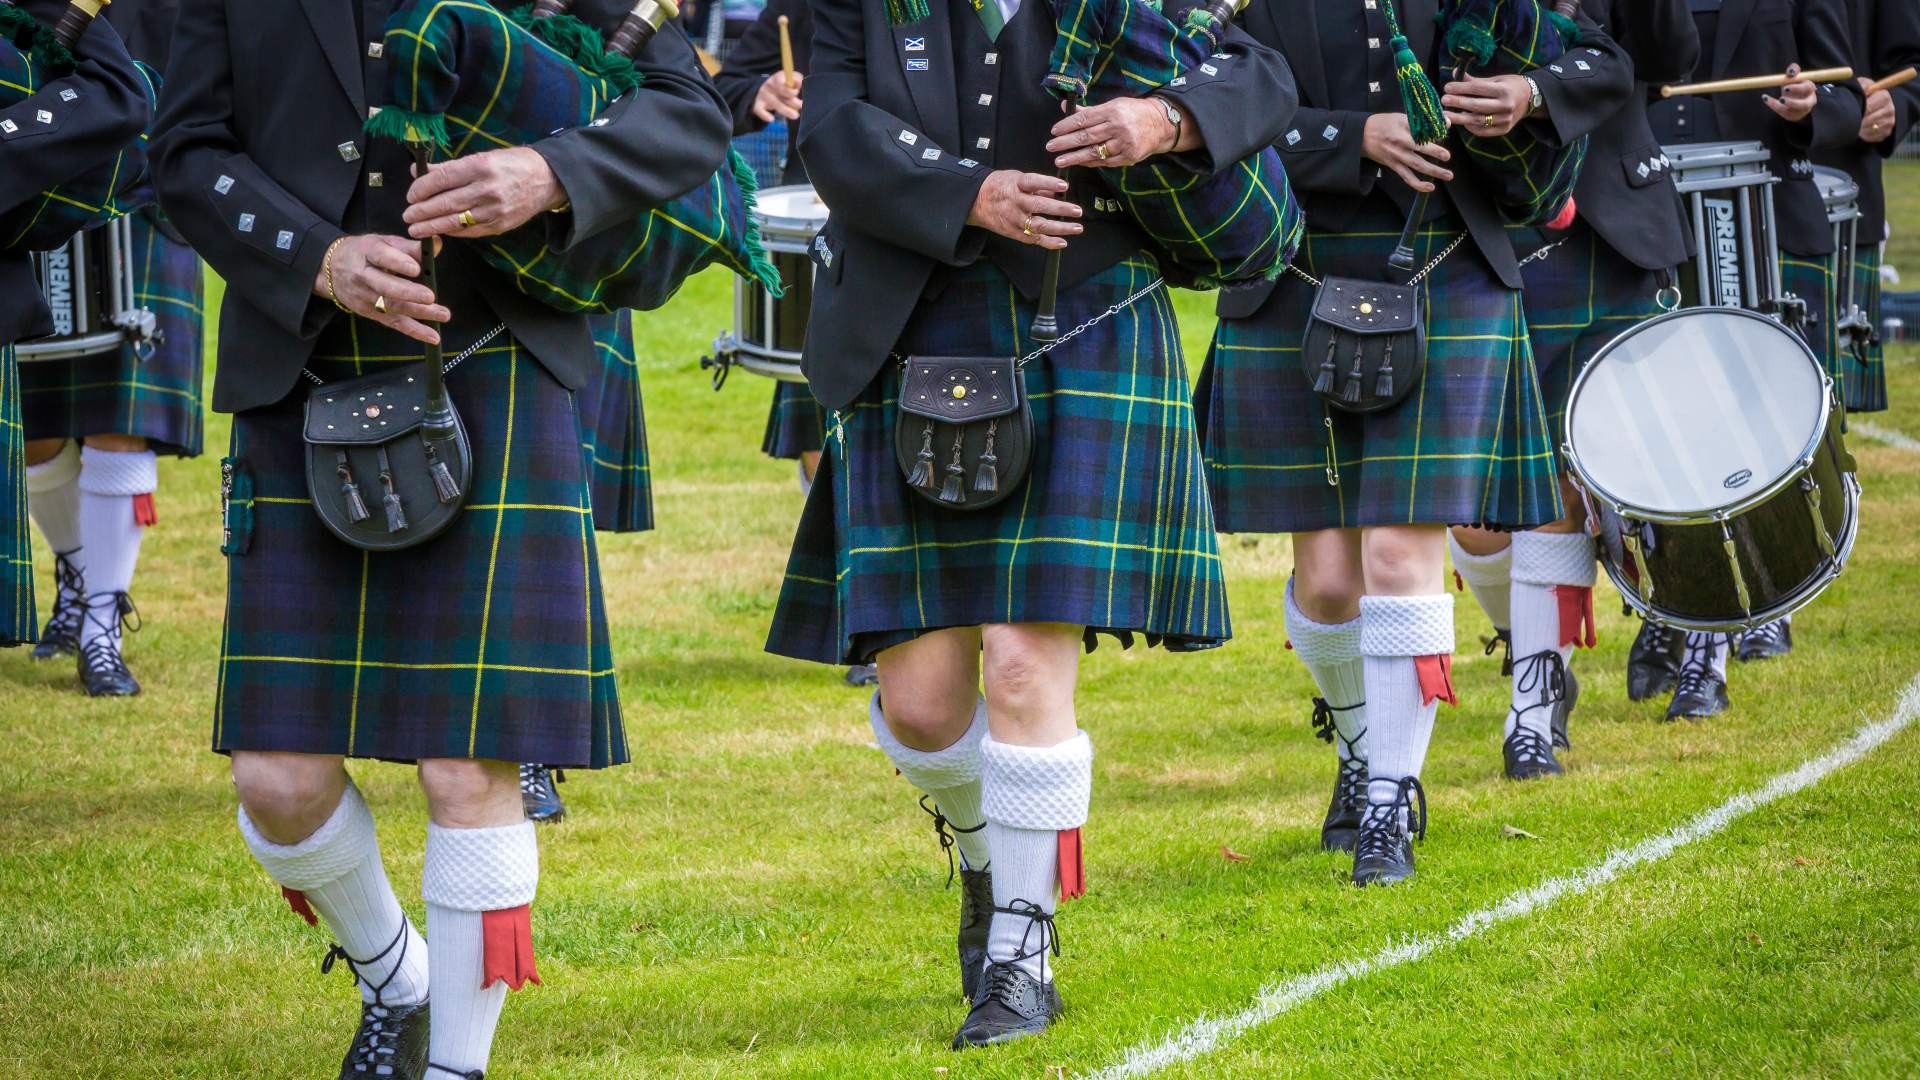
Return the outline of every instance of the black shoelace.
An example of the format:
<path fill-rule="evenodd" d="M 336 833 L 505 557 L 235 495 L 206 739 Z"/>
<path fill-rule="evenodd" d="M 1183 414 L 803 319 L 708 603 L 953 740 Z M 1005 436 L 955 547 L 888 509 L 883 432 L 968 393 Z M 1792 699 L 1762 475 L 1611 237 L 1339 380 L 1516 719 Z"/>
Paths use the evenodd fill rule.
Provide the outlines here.
<path fill-rule="evenodd" d="M 410 940 L 409 925 L 403 921 L 393 941 L 376 956 L 362 960 L 353 959 L 337 942 L 331 945 L 321 964 L 322 975 L 330 973 L 336 961 L 344 961 L 358 984 L 368 986 L 374 998 L 364 1003 L 359 1031 L 348 1055 L 349 1064 L 374 1076 L 382 1066 L 390 1066 L 397 1051 L 401 1031 L 388 1023 L 395 1009 L 384 1002 L 384 992 L 401 970 Z M 386 978 L 377 986 L 362 975 L 363 967 L 377 962 L 397 949 L 399 953 Z"/>
<path fill-rule="evenodd" d="M 1703 694 L 1711 686 L 1723 680 L 1713 668 L 1714 650 L 1723 643 L 1719 640 L 1723 635 L 1701 632 L 1688 632 L 1684 657 L 1677 681 L 1675 696 Z"/>
<path fill-rule="evenodd" d="M 1554 760 L 1548 740 L 1524 725 L 1520 725 L 1505 739 L 1505 744 L 1512 756 L 1519 762 L 1525 764 L 1545 764 Z"/>
<path fill-rule="evenodd" d="M 564 771 L 537 764 L 523 763 L 520 767 L 519 775 L 520 785 L 523 795 L 544 798 L 557 794 L 554 785 L 565 780 Z"/>
<path fill-rule="evenodd" d="M 1505 650 L 1502 662 L 1501 673 L 1503 677 L 1513 674 L 1515 664 L 1512 653 L 1512 643 L 1510 631 L 1496 627 L 1492 637 L 1484 639 L 1485 646 L 1483 655 L 1492 656 L 1496 650 L 1504 646 Z"/>
<path fill-rule="evenodd" d="M 426 1068 L 459 1078 L 459 1080 L 484 1080 L 484 1073 L 479 1069 L 460 1071 L 436 1064 L 430 1063 Z"/>
<path fill-rule="evenodd" d="M 1342 804 L 1349 807 L 1356 807 L 1365 805 L 1366 766 L 1357 753 L 1357 744 L 1365 734 L 1364 729 L 1350 740 L 1339 733 L 1335 714 L 1365 707 L 1365 701 L 1342 707 L 1332 706 L 1325 698 L 1315 696 L 1313 700 L 1314 708 L 1311 722 L 1315 736 L 1324 742 L 1332 743 L 1338 738 L 1342 748 L 1339 764 L 1340 772 L 1337 784 L 1340 791 Z"/>
<path fill-rule="evenodd" d="M 1408 777 L 1399 781 L 1395 799 L 1390 803 L 1370 805 L 1361 822 L 1356 841 L 1356 860 L 1397 855 L 1400 838 L 1404 835 L 1423 840 L 1427 822 L 1427 806 L 1423 788 L 1416 777 Z M 1403 812 L 1408 819 L 1404 826 L 1401 820 Z"/>
<path fill-rule="evenodd" d="M 51 613 L 42 635 L 43 641 L 52 644 L 66 643 L 71 649 L 77 647 L 78 637 L 85 611 L 83 574 L 69 558 L 74 552 L 56 555 L 55 575 L 57 590 Z"/>
<path fill-rule="evenodd" d="M 1540 708 L 1551 708 L 1565 699 L 1567 693 L 1565 660 L 1556 649 L 1549 649 L 1521 658 L 1515 666 L 1515 687 L 1517 695 L 1538 694 L 1537 703 L 1513 708 L 1516 725 L 1516 732 L 1526 730 L 1526 725 L 1520 721 L 1527 713 Z"/>
<path fill-rule="evenodd" d="M 950 887 L 957 873 L 957 863 L 955 853 L 957 842 L 952 833 L 958 833 L 970 835 L 985 828 L 985 820 L 973 827 L 961 827 L 954 824 L 943 813 L 928 795 L 923 794 L 919 800 L 920 807 L 932 817 L 940 847 L 949 860 L 949 877 L 946 884 Z"/>
<path fill-rule="evenodd" d="M 85 597 L 82 607 L 84 622 L 100 631 L 80 648 L 81 663 L 91 673 L 130 677 L 130 672 L 123 660 L 120 645 L 123 633 L 138 632 L 141 625 L 137 611 L 128 593 L 95 593 Z M 106 606 L 104 601 L 112 601 L 112 614 L 103 619 L 94 612 L 96 608 Z"/>
<path fill-rule="evenodd" d="M 993 911 L 1029 919 L 1028 924 L 1022 935 L 1020 945 L 1014 956 L 1005 960 L 993 960 L 994 965 L 1013 967 L 1026 960 L 1041 956 L 1050 951 L 1056 957 L 1060 955 L 1061 947 L 1054 915 L 1032 902 L 1017 898 L 1004 907 L 995 906 Z M 1031 940 L 1037 928 L 1041 940 L 1037 946 L 1030 947 Z"/>

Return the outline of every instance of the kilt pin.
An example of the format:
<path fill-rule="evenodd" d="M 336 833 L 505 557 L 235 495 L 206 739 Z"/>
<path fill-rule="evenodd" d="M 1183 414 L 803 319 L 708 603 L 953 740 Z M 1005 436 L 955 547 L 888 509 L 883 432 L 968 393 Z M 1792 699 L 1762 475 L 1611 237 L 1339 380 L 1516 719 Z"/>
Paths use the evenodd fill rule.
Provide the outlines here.
<path fill-rule="evenodd" d="M 1462 244 L 1423 280 L 1428 348 L 1425 378 L 1399 406 L 1371 415 L 1348 414 L 1322 403 L 1302 371 L 1300 348 L 1315 290 L 1292 272 L 1279 279 L 1269 301 L 1250 319 L 1221 319 L 1194 395 L 1215 515 L 1223 532 L 1292 532 L 1398 524 L 1452 524 L 1526 530 L 1560 517 L 1551 423 L 1538 379 L 1520 292 L 1503 286 L 1472 244 Z M 1404 222 L 1376 202 L 1338 234 L 1309 228 L 1295 265 L 1313 275 L 1379 276 Z M 1417 265 L 1424 266 L 1463 230 L 1449 214 L 1422 226 L 1415 247 Z"/>
<path fill-rule="evenodd" d="M 154 224 L 149 211 L 136 214 L 131 221 L 136 304 L 154 312 L 160 336 L 151 355 L 143 357 L 125 342 L 117 350 L 70 361 L 21 364 L 21 406 L 28 439 L 69 438 L 106 434 L 140 436 L 159 454 L 194 458 L 203 451 L 204 296 L 201 261 L 190 247 L 170 238 Z"/>
<path fill-rule="evenodd" d="M 12 344 L 0 344 L 0 520 L 6 524 L 0 534 L 0 647 L 34 643 L 38 636 L 25 473 L 24 439 L 20 405 L 20 373 Z"/>
<path fill-rule="evenodd" d="M 641 532 L 654 528 L 650 467 L 642 390 L 638 370 L 632 312 L 624 311 L 589 317 L 601 367 L 576 394 L 582 425 L 582 446 L 590 474 L 594 528 L 605 532 Z"/>
<path fill-rule="evenodd" d="M 1157 289 L 1088 332 L 1027 365 L 1024 374 L 1037 434 L 1031 474 L 1000 504 L 982 511 L 953 511 L 933 505 L 909 489 L 894 456 L 898 364 L 890 363 L 851 407 L 829 416 L 828 451 L 802 516 L 767 647 L 774 653 L 829 663 L 864 663 L 881 651 L 935 629 L 1001 623 L 1054 622 L 1085 626 L 1088 648 L 1104 632 L 1130 646 L 1134 633 L 1176 652 L 1211 648 L 1232 636 L 1222 571 L 1205 485 L 1174 313 L 1165 289 Z M 1021 355 L 1034 348 L 1027 332 L 1034 307 L 989 260 L 952 273 L 940 297 L 918 308 L 897 346 L 902 355 Z M 1142 255 L 1124 260 L 1059 295 L 1059 325 L 1068 330 L 1151 282 L 1159 273 L 1152 259 Z"/>
<path fill-rule="evenodd" d="M 407 761 L 438 757 L 533 761 L 562 767 L 599 768 L 627 761 L 597 561 L 586 461 L 574 396 L 509 335 L 503 335 L 446 376 L 474 447 L 474 474 L 465 511 L 445 534 L 419 547 L 388 553 L 363 552 L 336 539 L 317 519 L 306 490 L 300 392 L 272 406 L 236 415 L 228 461 L 238 480 L 229 507 L 228 599 L 215 706 L 213 749 L 290 751 Z M 419 346 L 368 320 L 342 317 L 323 336 L 308 370 L 328 381 L 418 360 Z"/>

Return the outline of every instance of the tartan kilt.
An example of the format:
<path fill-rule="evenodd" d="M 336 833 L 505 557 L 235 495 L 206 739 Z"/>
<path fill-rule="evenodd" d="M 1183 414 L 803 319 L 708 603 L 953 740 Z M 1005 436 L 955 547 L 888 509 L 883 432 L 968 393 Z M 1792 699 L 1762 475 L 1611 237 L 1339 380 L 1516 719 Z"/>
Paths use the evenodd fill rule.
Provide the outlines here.
<path fill-rule="evenodd" d="M 1858 247 L 1854 271 L 1854 295 L 1874 330 L 1873 340 L 1864 351 L 1864 358 L 1855 356 L 1851 349 L 1844 353 L 1844 403 L 1849 412 L 1882 412 L 1889 406 L 1884 361 L 1884 346 L 1880 339 L 1881 329 L 1880 299 L 1882 288 L 1880 273 L 1881 252 L 1878 244 L 1863 244 Z"/>
<path fill-rule="evenodd" d="M 27 492 L 25 486 L 25 447 L 20 415 L 19 374 L 11 344 L 0 344 L 0 648 L 38 641 Z"/>
<path fill-rule="evenodd" d="M 825 411 L 814 398 L 805 384 L 776 380 L 762 445 L 763 453 L 777 459 L 799 459 L 803 453 L 823 451 L 827 420 Z"/>
<path fill-rule="evenodd" d="M 397 552 L 369 553 L 340 542 L 319 522 L 306 492 L 302 427 L 306 383 L 274 406 L 235 415 L 229 459 L 235 486 L 228 500 L 228 592 L 213 728 L 213 749 L 304 752 L 409 761 L 424 758 L 480 758 L 596 768 L 627 761 L 573 395 L 511 337 L 504 334 L 448 375 L 448 387 L 468 430 L 475 460 L 466 509 L 446 533 L 419 547 Z M 309 369 L 329 381 L 419 358 L 419 347 L 369 321 L 340 319 L 324 334 Z"/>
<path fill-rule="evenodd" d="M 136 303 L 154 312 L 161 338 L 152 355 L 142 360 L 128 343 L 114 351 L 71 361 L 38 362 L 21 365 L 22 408 L 28 439 L 64 438 L 77 439 L 104 433 L 145 437 L 157 453 L 196 458 L 204 446 L 203 364 L 204 303 L 201 261 L 191 248 L 168 238 L 144 212 L 131 221 Z"/>
<path fill-rule="evenodd" d="M 1833 380 L 1836 394 L 1843 402 L 1847 397 L 1846 369 L 1842 362 L 1843 352 L 1837 327 L 1836 299 L 1831 256 L 1801 256 L 1782 251 L 1780 258 L 1782 289 L 1805 302 L 1809 325 L 1802 334 Z"/>
<path fill-rule="evenodd" d="M 1503 286 L 1469 238 L 1422 282 L 1428 340 L 1425 378 L 1399 406 L 1362 417 L 1324 404 L 1301 369 L 1300 345 L 1316 289 L 1293 273 L 1282 275 L 1267 303 L 1250 318 L 1220 321 L 1195 396 L 1215 513 L 1222 531 L 1275 533 L 1398 524 L 1474 524 L 1503 529 L 1535 528 L 1562 516 L 1551 431 L 1534 366 L 1520 292 Z M 1383 199 L 1340 234 L 1309 230 L 1295 264 L 1310 274 L 1380 278 L 1404 222 Z M 1423 227 L 1415 249 L 1422 267 L 1462 231 L 1456 220 L 1442 217 Z"/>
<path fill-rule="evenodd" d="M 593 517 L 596 530 L 624 533 L 646 531 L 654 528 L 650 469 L 641 384 L 638 375 L 632 312 L 625 311 L 589 317 L 601 364 L 597 374 L 577 394 L 582 430 L 581 442 L 591 478 Z"/>
<path fill-rule="evenodd" d="M 1627 260 L 1581 220 L 1572 229 L 1559 234 L 1560 243 L 1551 252 L 1523 267 L 1523 305 L 1533 358 L 1555 449 L 1565 442 L 1565 413 L 1573 382 L 1598 351 L 1629 328 L 1660 313 L 1654 298 L 1659 286 L 1657 274 Z M 1540 250 L 1557 237 L 1540 227 L 1510 227 L 1515 249 L 1523 257 Z"/>
<path fill-rule="evenodd" d="M 1036 431 L 1032 471 L 999 505 L 961 512 L 936 506 L 908 488 L 894 455 L 899 365 L 889 362 L 855 404 L 830 416 L 828 448 L 801 519 L 767 646 L 770 652 L 828 663 L 866 662 L 879 652 L 935 629 L 1004 623 L 1055 622 L 1085 627 L 1089 649 L 1100 632 L 1130 646 L 1134 632 L 1175 652 L 1211 648 L 1231 635 L 1216 535 L 1205 489 L 1175 315 L 1164 287 L 1023 369 Z M 989 260 L 954 273 L 943 292 L 922 303 L 897 344 L 901 354 L 1016 356 L 1033 348 L 1027 332 L 1035 308 Z M 1144 253 L 1120 262 L 1059 295 L 1060 326 L 1075 327 L 1157 278 L 1158 268 Z"/>

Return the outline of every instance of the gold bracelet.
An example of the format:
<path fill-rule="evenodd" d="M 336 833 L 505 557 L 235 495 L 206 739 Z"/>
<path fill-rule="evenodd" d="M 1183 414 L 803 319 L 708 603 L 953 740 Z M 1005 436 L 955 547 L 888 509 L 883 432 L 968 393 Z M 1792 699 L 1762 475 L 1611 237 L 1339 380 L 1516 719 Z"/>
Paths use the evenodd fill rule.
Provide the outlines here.
<path fill-rule="evenodd" d="M 323 270 L 326 280 L 329 300 L 341 311 L 352 315 L 352 311 L 339 301 L 336 291 L 332 263 L 336 248 L 347 238 L 343 235 L 331 242 L 323 257 Z"/>

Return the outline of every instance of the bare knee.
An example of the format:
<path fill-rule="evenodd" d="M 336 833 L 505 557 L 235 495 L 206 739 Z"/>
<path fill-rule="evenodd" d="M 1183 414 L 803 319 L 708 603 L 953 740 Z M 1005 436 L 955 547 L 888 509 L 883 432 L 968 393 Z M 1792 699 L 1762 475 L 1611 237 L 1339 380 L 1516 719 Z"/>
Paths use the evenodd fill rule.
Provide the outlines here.
<path fill-rule="evenodd" d="M 1311 620 L 1331 624 L 1344 623 L 1358 616 L 1358 599 L 1364 590 L 1358 531 L 1349 529 L 1331 529 L 1293 535 L 1294 570 L 1292 588 L 1295 605 Z"/>
<path fill-rule="evenodd" d="M 1398 526 L 1368 529 L 1363 539 L 1364 571 L 1366 590 L 1369 594 L 1410 596 L 1435 594 L 1445 591 L 1442 581 L 1444 564 L 1445 531 L 1442 527 Z"/>
<path fill-rule="evenodd" d="M 430 816 L 435 824 L 453 828 L 478 828 L 517 823 L 525 817 L 518 786 L 518 764 L 478 759 L 426 759 L 419 762 L 419 777 L 429 805 Z"/>
<path fill-rule="evenodd" d="M 245 813 L 262 835 L 274 843 L 288 845 L 300 842 L 324 824 L 338 806 L 348 780 L 340 759 L 333 756 L 289 753 L 236 751 L 232 756 L 231 773 Z"/>
<path fill-rule="evenodd" d="M 97 450 L 112 452 L 141 452 L 147 450 L 149 445 L 145 437 L 120 434 L 100 434 L 87 436 L 83 441 L 85 446 Z"/>
<path fill-rule="evenodd" d="M 1511 546 L 1511 534 L 1487 529 L 1461 526 L 1451 529 L 1454 542 L 1463 550 L 1472 555 L 1479 556 L 1487 556 L 1496 554 Z"/>
<path fill-rule="evenodd" d="M 63 438 L 43 439 L 27 440 L 25 444 L 25 463 L 30 466 L 44 464 L 60 454 L 68 441 Z"/>
<path fill-rule="evenodd" d="M 959 740 L 971 726 L 978 703 L 977 691 L 969 687 L 963 694 L 902 694 L 888 696 L 883 685 L 882 702 L 886 723 L 896 739 L 909 748 L 930 752 L 945 749 Z"/>
<path fill-rule="evenodd" d="M 1004 735 L 1020 741 L 1039 741 L 1043 746 L 1070 736 L 1076 728 L 1073 701 L 1082 638 L 1080 628 L 1048 625 L 1003 625 L 987 629 L 983 658 L 984 680 L 990 718 L 997 739 Z"/>

